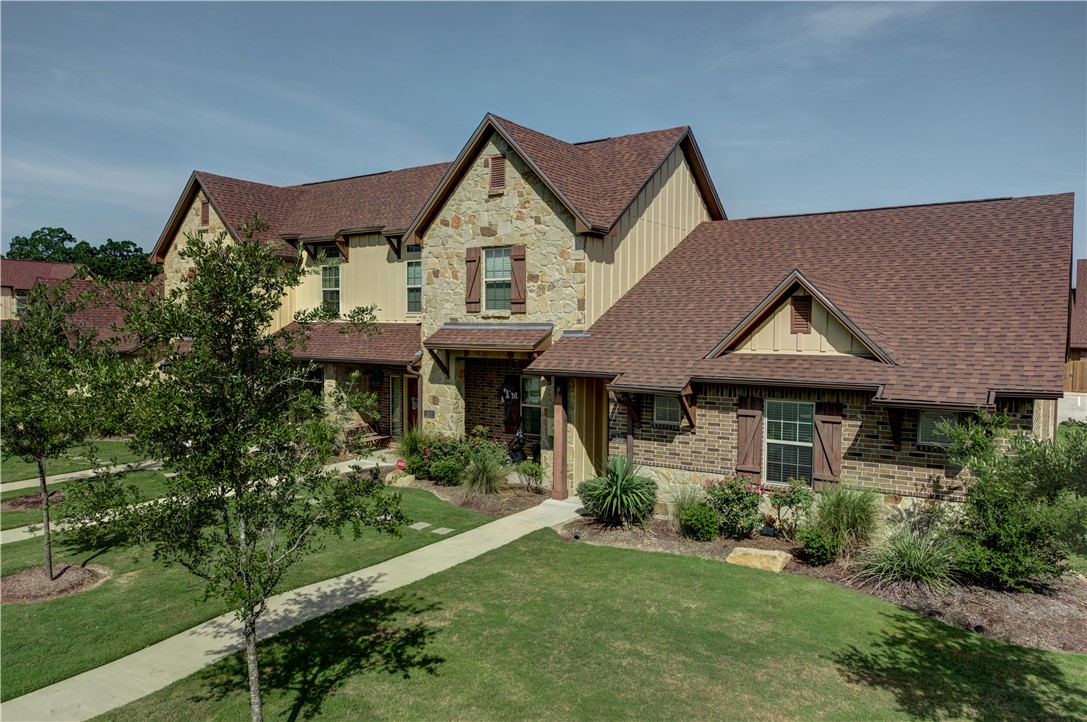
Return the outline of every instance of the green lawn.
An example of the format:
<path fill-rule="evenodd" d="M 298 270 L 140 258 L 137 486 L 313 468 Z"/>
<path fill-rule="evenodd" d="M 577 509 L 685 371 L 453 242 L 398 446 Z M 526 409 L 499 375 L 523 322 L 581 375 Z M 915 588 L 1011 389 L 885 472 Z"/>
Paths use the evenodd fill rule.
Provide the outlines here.
<path fill-rule="evenodd" d="M 86 458 L 88 447 L 74 447 L 69 450 L 69 458 L 55 459 L 47 462 L 46 470 L 47 476 L 89 469 L 93 466 Z M 35 463 L 29 462 L 14 457 L 0 462 L 0 482 L 4 483 L 24 480 L 38 477 L 38 471 Z M 98 457 L 103 463 L 115 459 L 117 464 L 141 460 L 128 447 L 125 441 L 98 441 L 94 444 L 97 448 Z"/>
<path fill-rule="evenodd" d="M 35 605 L 5 605 L 0 623 L 0 699 L 10 699 L 142 649 L 224 612 L 219 601 L 198 602 L 203 585 L 180 566 L 166 568 L 150 559 L 148 551 L 114 548 L 101 553 L 77 551 L 54 545 L 54 564 L 88 562 L 109 568 L 114 576 L 95 590 Z M 405 528 L 402 538 L 382 536 L 369 529 L 357 542 L 349 531 L 341 541 L 330 537 L 326 549 L 298 563 L 287 576 L 283 589 L 299 587 L 375 564 L 447 537 Z M 423 490 L 403 488 L 403 509 L 412 518 L 455 529 L 457 534 L 487 522 L 490 518 L 449 504 Z M 42 546 L 39 539 L 4 545 L 0 569 L 5 576 L 42 563 Z"/>
<path fill-rule="evenodd" d="M 157 498 L 165 493 L 167 480 L 161 472 L 151 471 L 129 472 L 125 477 L 125 484 L 138 486 L 145 498 Z M 41 523 L 42 515 L 40 510 L 0 510 L 0 529 L 5 530 Z M 0 501 L 6 502 L 16 498 L 31 495 L 40 497 L 40 492 L 35 488 L 19 489 L 0 492 Z M 53 483 L 49 485 L 50 491 L 62 490 L 69 484 L 80 483 L 79 479 L 74 481 Z M 59 508 L 50 506 L 54 512 L 60 512 Z M 52 517 L 55 521 L 59 517 L 53 513 Z"/>
<path fill-rule="evenodd" d="M 748 570 L 709 560 L 564 542 L 546 529 L 477 559 L 399 590 L 303 625 L 261 644 L 266 719 L 580 720 L 733 719 L 1087 719 L 1087 657 L 1049 653 L 996 642 L 895 607 L 876 598 L 805 577 Z M 246 719 L 248 706 L 244 656 L 236 655 L 100 719 L 177 721 Z"/>

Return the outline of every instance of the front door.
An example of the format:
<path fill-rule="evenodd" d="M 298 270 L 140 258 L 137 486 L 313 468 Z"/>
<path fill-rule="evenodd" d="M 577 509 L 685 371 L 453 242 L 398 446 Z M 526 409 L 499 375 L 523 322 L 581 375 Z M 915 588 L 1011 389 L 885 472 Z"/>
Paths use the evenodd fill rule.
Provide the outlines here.
<path fill-rule="evenodd" d="M 404 415 L 403 408 L 403 398 L 402 394 L 403 388 L 403 377 L 399 376 L 393 376 L 389 378 L 390 388 L 390 425 L 391 423 L 390 435 L 394 438 L 399 438 L 402 436 Z"/>
<path fill-rule="evenodd" d="M 419 405 L 419 381 L 418 377 L 410 376 L 407 379 L 407 396 L 408 402 L 407 425 L 408 430 L 415 429 L 418 423 Z"/>

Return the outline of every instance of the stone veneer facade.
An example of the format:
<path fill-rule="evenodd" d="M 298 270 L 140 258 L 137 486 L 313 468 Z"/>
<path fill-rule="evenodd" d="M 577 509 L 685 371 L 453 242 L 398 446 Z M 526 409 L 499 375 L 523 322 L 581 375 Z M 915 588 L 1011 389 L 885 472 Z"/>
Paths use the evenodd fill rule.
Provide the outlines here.
<path fill-rule="evenodd" d="M 870 395 L 860 392 L 719 385 L 697 385 L 696 433 L 692 433 L 685 421 L 679 428 L 652 423 L 652 395 L 639 395 L 634 399 L 642 426 L 634 430 L 634 458 L 647 474 L 658 481 L 660 498 L 666 505 L 683 489 L 731 473 L 735 468 L 737 449 L 737 401 L 743 396 L 814 402 L 835 402 L 843 404 L 842 445 L 842 470 L 840 483 L 866 488 L 884 495 L 889 504 L 898 505 L 910 499 L 931 498 L 952 501 L 963 501 L 968 480 L 965 472 L 949 463 L 944 450 L 917 446 L 918 412 L 904 409 L 900 450 L 893 449 L 887 409 L 869 403 Z M 609 455 L 626 454 L 627 411 L 621 404 L 611 403 L 609 410 Z M 1033 432 L 1034 418 L 1033 401 L 1015 400 L 1000 408 L 1011 417 L 1012 430 Z"/>
<path fill-rule="evenodd" d="M 424 340 L 448 322 L 489 323 L 551 323 L 555 339 L 565 330 L 585 329 L 586 262 L 583 239 L 576 233 L 574 217 L 499 135 L 493 133 L 424 234 L 422 260 L 424 278 L 422 327 Z M 465 312 L 465 259 L 467 247 L 501 247 L 526 244 L 526 313 L 516 315 L 506 311 Z M 449 434 L 465 433 L 465 352 L 452 353 L 449 379 L 425 353 L 422 367 L 424 410 L 423 427 Z M 552 434 L 551 389 L 545 384 L 543 390 L 542 453 L 544 464 L 549 466 Z M 489 193 L 490 157 L 500 154 L 506 157 L 506 185 L 503 193 Z M 530 360 L 527 354 L 494 353 L 471 351 L 470 358 Z"/>
<path fill-rule="evenodd" d="M 194 235 L 201 232 L 213 234 L 227 231 L 226 225 L 215 211 L 214 207 L 209 207 L 209 225 L 201 225 L 201 204 L 208 199 L 202 191 L 198 191 L 185 214 L 167 251 L 164 259 L 165 287 L 167 292 L 180 285 L 185 278 L 192 263 L 179 255 L 185 244 L 187 234 Z"/>

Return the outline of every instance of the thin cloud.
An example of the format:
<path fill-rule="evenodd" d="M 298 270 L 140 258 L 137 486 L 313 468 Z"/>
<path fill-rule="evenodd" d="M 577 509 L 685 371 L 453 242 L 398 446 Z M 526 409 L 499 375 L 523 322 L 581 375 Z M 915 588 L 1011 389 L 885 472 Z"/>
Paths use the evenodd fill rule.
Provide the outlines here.
<path fill-rule="evenodd" d="M 32 160 L 7 156 L 3 159 L 4 195 L 4 207 L 17 201 L 9 200 L 7 188 L 18 188 L 22 191 L 33 190 L 37 196 L 59 200 L 92 201 L 145 211 L 148 203 L 169 204 L 176 193 L 177 179 L 172 174 L 131 167 L 113 166 L 75 158 L 54 156 L 46 160 L 39 156 Z"/>

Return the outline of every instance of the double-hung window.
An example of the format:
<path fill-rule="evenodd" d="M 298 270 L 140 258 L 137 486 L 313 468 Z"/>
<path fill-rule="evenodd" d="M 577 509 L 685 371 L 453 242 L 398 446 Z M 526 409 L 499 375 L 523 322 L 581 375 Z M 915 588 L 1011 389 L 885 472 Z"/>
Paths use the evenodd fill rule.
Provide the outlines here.
<path fill-rule="evenodd" d="M 484 249 L 485 260 L 484 273 L 484 309 L 488 311 L 509 311 L 511 307 L 511 247 Z"/>
<path fill-rule="evenodd" d="M 422 276 L 421 261 L 416 260 L 414 261 L 408 261 L 406 265 L 407 309 L 407 313 L 420 313 L 422 310 Z"/>
<path fill-rule="evenodd" d="M 541 377 L 522 376 L 521 381 L 521 395 L 520 399 L 521 409 L 521 424 L 526 435 L 537 436 L 541 435 Z"/>
<path fill-rule="evenodd" d="M 918 445 L 932 447 L 947 447 L 952 440 L 937 428 L 941 422 L 948 422 L 953 425 L 958 422 L 958 414 L 954 412 L 928 411 L 921 411 L 919 415 L 918 436 Z"/>
<path fill-rule="evenodd" d="M 766 482 L 784 483 L 788 478 L 798 479 L 803 478 L 810 484 L 813 474 L 814 404 L 805 402 L 782 401 L 767 399 L 765 405 Z"/>
<path fill-rule="evenodd" d="M 16 310 L 16 316 L 21 318 L 28 301 L 28 294 L 25 292 L 18 292 L 15 294 Z"/>
<path fill-rule="evenodd" d="M 321 267 L 322 303 L 324 308 L 332 311 L 338 316 L 340 313 L 340 267 L 336 265 Z"/>
<path fill-rule="evenodd" d="M 679 426 L 681 422 L 681 418 L 682 414 L 678 397 L 658 395 L 654 397 L 653 416 L 654 423 L 663 425 L 674 426 Z"/>

